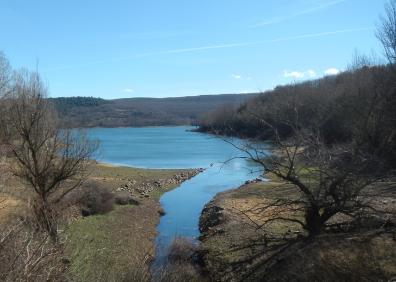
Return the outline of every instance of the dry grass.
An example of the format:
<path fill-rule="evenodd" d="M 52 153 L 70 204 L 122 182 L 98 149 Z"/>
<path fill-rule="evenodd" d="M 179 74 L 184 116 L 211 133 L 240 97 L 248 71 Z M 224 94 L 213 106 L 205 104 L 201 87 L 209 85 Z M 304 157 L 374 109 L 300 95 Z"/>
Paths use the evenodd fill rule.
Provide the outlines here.
<path fill-rule="evenodd" d="M 120 206 L 110 213 L 103 215 L 95 215 L 73 222 L 66 231 L 66 235 L 69 241 L 66 247 L 66 252 L 71 260 L 71 266 L 70 270 L 73 276 L 76 281 L 111 281 L 111 277 L 119 277 L 122 273 L 126 273 L 137 265 L 141 268 L 140 262 L 146 260 L 146 256 L 153 256 L 153 241 L 156 235 L 155 229 L 157 222 L 157 216 L 156 207 L 147 203 L 137 206 Z"/>
<path fill-rule="evenodd" d="M 266 277 L 268 281 L 295 281 L 293 280 L 305 281 L 387 281 L 396 275 L 396 255 L 395 240 L 390 233 L 373 235 L 368 232 L 367 233 L 351 234 L 341 234 L 329 236 L 324 235 L 318 238 L 314 242 L 300 246 L 293 252 L 289 252 L 282 260 L 282 263 L 278 263 L 269 270 Z"/>
<path fill-rule="evenodd" d="M 24 208 L 23 202 L 20 200 L 6 194 L 2 194 L 1 196 L 0 194 L 0 225 L 5 224 L 11 219 L 20 214 L 20 210 Z"/>

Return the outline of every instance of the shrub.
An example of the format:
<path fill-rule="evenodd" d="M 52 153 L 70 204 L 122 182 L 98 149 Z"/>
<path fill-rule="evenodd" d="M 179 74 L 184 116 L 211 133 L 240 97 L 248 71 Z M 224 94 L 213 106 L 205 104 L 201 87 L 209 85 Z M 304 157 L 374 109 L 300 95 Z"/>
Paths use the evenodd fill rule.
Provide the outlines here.
<path fill-rule="evenodd" d="M 80 202 L 82 209 L 82 216 L 88 216 L 96 214 L 105 214 L 113 209 L 114 201 L 114 195 L 108 187 L 99 184 L 94 182 L 86 184 L 83 188 L 83 195 L 80 200 Z"/>
<path fill-rule="evenodd" d="M 116 193 L 114 200 L 117 205 L 139 205 L 139 202 L 130 195 L 129 193 L 125 192 L 118 192 L 120 193 Z"/>
<path fill-rule="evenodd" d="M 181 262 L 188 262 L 195 261 L 199 248 L 197 244 L 185 238 L 176 238 L 174 240 L 169 248 L 168 253 L 168 258 L 169 262 L 173 263 L 176 262 L 180 263 Z"/>
<path fill-rule="evenodd" d="M 160 282 L 169 281 L 173 282 L 190 281 L 206 281 L 206 279 L 203 275 L 201 266 L 200 262 L 200 258 L 198 254 L 199 246 L 195 243 L 185 238 L 175 238 L 168 250 L 166 261 L 160 266 L 155 270 L 154 274 L 153 281 Z"/>

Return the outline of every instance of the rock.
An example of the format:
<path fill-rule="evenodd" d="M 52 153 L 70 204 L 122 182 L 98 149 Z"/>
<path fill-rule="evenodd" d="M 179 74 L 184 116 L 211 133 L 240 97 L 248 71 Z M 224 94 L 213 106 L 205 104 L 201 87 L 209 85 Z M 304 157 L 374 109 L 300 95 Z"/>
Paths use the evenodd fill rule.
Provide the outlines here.
<path fill-rule="evenodd" d="M 164 216 L 165 214 L 165 210 L 164 212 L 163 208 L 159 208 L 158 213 L 160 216 Z"/>
<path fill-rule="evenodd" d="M 222 214 L 223 208 L 217 206 L 210 202 L 210 203 L 206 205 L 202 211 L 199 221 L 199 229 L 201 233 L 204 233 L 208 231 L 212 228 L 218 225 L 222 222 L 224 218 Z"/>
<path fill-rule="evenodd" d="M 252 180 L 249 180 L 245 181 L 244 185 L 245 184 L 246 185 L 254 183 L 262 182 L 263 180 L 260 178 L 256 178 Z"/>

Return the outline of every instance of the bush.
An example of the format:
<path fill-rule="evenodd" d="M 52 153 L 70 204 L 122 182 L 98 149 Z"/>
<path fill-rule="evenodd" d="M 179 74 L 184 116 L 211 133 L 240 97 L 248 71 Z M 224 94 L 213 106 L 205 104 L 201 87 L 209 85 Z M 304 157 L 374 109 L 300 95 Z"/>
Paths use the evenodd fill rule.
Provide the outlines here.
<path fill-rule="evenodd" d="M 169 248 L 168 253 L 168 260 L 172 263 L 176 262 L 180 263 L 185 262 L 192 262 L 196 261 L 196 258 L 199 247 L 197 244 L 185 238 L 180 237 L 182 238 L 176 238 L 172 243 Z"/>
<path fill-rule="evenodd" d="M 99 184 L 94 182 L 86 184 L 83 188 L 83 195 L 80 200 L 80 202 L 82 209 L 82 216 L 88 216 L 96 214 L 105 214 L 113 209 L 114 201 L 114 195 L 108 187 Z"/>
<path fill-rule="evenodd" d="M 118 205 L 139 205 L 139 202 L 132 197 L 129 193 L 125 192 L 118 192 L 120 193 L 116 193 L 115 198 L 115 203 Z"/>
<path fill-rule="evenodd" d="M 157 282 L 172 281 L 170 282 L 195 281 L 208 281 L 203 275 L 202 271 L 200 258 L 198 254 L 199 248 L 197 244 L 192 241 L 185 238 L 175 238 L 168 250 L 168 254 L 166 260 L 162 265 L 155 269 L 154 276 L 152 280 Z"/>

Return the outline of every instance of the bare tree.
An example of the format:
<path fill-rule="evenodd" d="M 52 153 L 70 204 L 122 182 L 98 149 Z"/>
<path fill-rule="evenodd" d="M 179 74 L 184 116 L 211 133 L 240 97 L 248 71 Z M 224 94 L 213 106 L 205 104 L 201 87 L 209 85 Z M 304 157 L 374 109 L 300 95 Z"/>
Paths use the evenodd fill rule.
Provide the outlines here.
<path fill-rule="evenodd" d="M 377 37 L 383 46 L 386 56 L 390 63 L 392 64 L 396 63 L 396 0 L 389 0 L 385 8 L 385 16 L 381 17 L 381 22 L 377 29 Z"/>
<path fill-rule="evenodd" d="M 11 125 L 10 129 L 14 130 L 16 138 L 10 141 L 16 162 L 14 169 L 14 174 L 24 181 L 33 196 L 33 208 L 35 217 L 39 227 L 47 231 L 54 241 L 57 237 L 57 223 L 54 205 L 58 204 L 68 193 L 80 185 L 86 176 L 87 167 L 89 159 L 96 148 L 96 144 L 88 140 L 85 134 L 70 130 L 60 130 L 57 126 L 55 113 L 46 98 L 46 90 L 37 74 L 33 73 L 22 72 L 16 75 L 8 107 L 8 118 L 7 122 Z"/>
<path fill-rule="evenodd" d="M 253 144 L 249 144 L 245 147 L 240 149 L 244 151 L 248 158 L 261 165 L 265 173 L 270 173 L 279 178 L 285 183 L 292 185 L 297 193 L 292 197 L 278 199 L 273 203 L 267 203 L 261 208 L 264 214 L 269 209 L 275 207 L 280 211 L 278 216 L 274 216 L 260 223 L 263 226 L 277 220 L 286 221 L 299 224 L 311 237 L 319 234 L 332 227 L 341 225 L 330 220 L 336 215 L 342 215 L 359 220 L 362 216 L 375 212 L 381 213 L 372 202 L 381 195 L 382 189 L 372 190 L 373 185 L 380 183 L 382 187 L 392 171 L 382 155 L 393 142 L 389 135 L 376 145 L 375 151 L 371 150 L 370 138 L 377 130 L 377 124 L 372 122 L 377 120 L 375 109 L 381 97 L 374 93 L 366 99 L 369 104 L 366 108 L 362 102 L 359 111 L 359 119 L 355 121 L 349 121 L 355 130 L 351 141 L 335 143 L 330 146 L 326 145 L 321 134 L 321 124 L 319 123 L 307 128 L 299 121 L 303 118 L 298 111 L 298 97 L 290 101 L 293 112 L 286 115 L 279 115 L 274 123 L 252 113 L 263 125 L 273 130 L 275 136 L 272 142 L 275 154 L 268 154 L 266 148 L 262 149 Z M 283 124 L 292 130 L 292 136 L 288 138 L 282 138 L 278 132 L 278 127 Z M 292 216 L 286 218 L 284 209 L 290 209 Z M 296 213 L 301 213 L 301 218 L 295 217 Z M 276 108 L 276 103 L 271 106 Z"/>
<path fill-rule="evenodd" d="M 361 218 L 363 214 L 368 214 L 378 210 L 372 204 L 374 194 L 368 188 L 386 178 L 387 174 L 380 174 L 374 167 L 381 162 L 373 159 L 361 150 L 352 150 L 348 145 L 340 145 L 333 148 L 327 148 L 314 136 L 305 136 L 299 135 L 287 141 L 278 141 L 276 155 L 269 156 L 266 152 L 255 149 L 252 154 L 252 147 L 244 150 L 249 154 L 249 158 L 260 164 L 267 173 L 271 173 L 286 183 L 291 184 L 295 191 L 291 197 L 277 199 L 272 202 L 256 207 L 256 211 L 261 211 L 264 215 L 267 210 L 272 209 L 272 216 L 260 223 L 260 228 L 274 221 L 286 221 L 299 224 L 307 233 L 310 237 L 319 235 L 329 228 L 340 227 L 346 223 L 329 222 L 336 215 L 344 215 L 350 218 Z M 375 191 L 375 197 L 379 196 L 382 191 Z M 299 213 L 300 217 L 296 217 Z"/>

